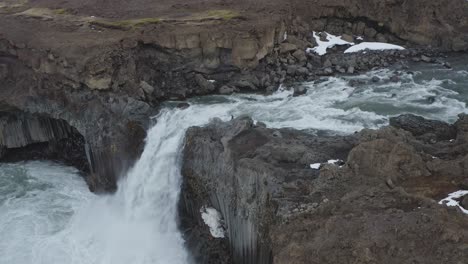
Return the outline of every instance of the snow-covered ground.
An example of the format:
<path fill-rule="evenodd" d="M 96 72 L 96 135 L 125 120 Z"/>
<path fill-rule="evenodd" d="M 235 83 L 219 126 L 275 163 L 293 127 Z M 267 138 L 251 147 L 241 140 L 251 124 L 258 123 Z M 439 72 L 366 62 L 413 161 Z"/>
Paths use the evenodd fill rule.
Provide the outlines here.
<path fill-rule="evenodd" d="M 455 199 L 457 199 L 462 197 L 466 195 L 468 195 L 468 190 L 460 190 L 449 194 L 448 197 L 445 198 L 440 201 L 439 200 L 439 204 L 444 204 L 447 206 L 455 206 L 459 207 L 461 211 L 465 214 L 468 214 L 468 210 L 464 208 L 460 205 L 460 202 Z"/>
<path fill-rule="evenodd" d="M 404 47 L 392 44 L 377 42 L 364 42 L 357 44 L 343 40 L 341 36 L 337 36 L 324 32 L 321 34 L 326 34 L 326 41 L 322 41 L 320 38 L 320 33 L 314 31 L 313 34 L 315 40 L 317 44 L 317 46 L 313 48 L 307 48 L 306 51 L 310 53 L 313 52 L 321 56 L 325 55 L 328 49 L 340 45 L 348 45 L 352 46 L 343 52 L 346 53 L 350 53 L 368 50 L 404 50 Z M 363 40 L 363 37 L 357 37 L 358 40 Z"/>
<path fill-rule="evenodd" d="M 337 36 L 324 32 L 328 36 L 326 37 L 327 41 L 322 41 L 320 38 L 319 33 L 314 31 L 313 35 L 317 44 L 317 46 L 313 48 L 309 48 L 305 51 L 310 52 L 314 52 L 321 56 L 326 54 L 327 53 L 327 49 L 331 48 L 337 45 L 354 45 L 354 43 L 343 40 L 341 36 Z"/>
<path fill-rule="evenodd" d="M 406 49 L 402 47 L 397 45 L 385 43 L 377 42 L 363 42 L 361 43 L 353 46 L 344 51 L 344 53 L 350 53 L 362 51 L 367 50 L 402 50 Z"/>
<path fill-rule="evenodd" d="M 310 164 L 310 168 L 313 169 L 320 169 L 321 165 L 321 163 L 313 163 L 315 164 Z"/>

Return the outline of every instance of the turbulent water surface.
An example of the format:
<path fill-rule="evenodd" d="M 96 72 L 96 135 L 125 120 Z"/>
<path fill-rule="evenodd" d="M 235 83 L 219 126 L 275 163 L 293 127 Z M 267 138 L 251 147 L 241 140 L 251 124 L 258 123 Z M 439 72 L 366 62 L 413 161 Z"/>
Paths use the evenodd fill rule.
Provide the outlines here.
<path fill-rule="evenodd" d="M 429 64 L 399 76 L 399 82 L 389 82 L 393 70 L 379 70 L 360 76 L 323 79 L 319 82 L 300 84 L 308 87 L 307 95 L 292 98 L 292 92 L 284 90 L 270 96 L 252 95 L 214 96 L 192 99 L 190 108 L 184 110 L 176 109 L 169 103 L 157 118 L 157 124 L 149 130 L 144 153 L 131 171 L 119 182 L 117 194 L 109 195 L 96 195 L 89 193 L 84 182 L 75 169 L 45 162 L 35 162 L 0 165 L 0 264 L 61 264 L 65 263 L 108 264 L 169 264 L 189 263 L 190 259 L 184 247 L 184 242 L 176 224 L 176 208 L 181 178 L 179 170 L 181 146 L 185 130 L 191 126 L 204 124 L 214 117 L 228 120 L 236 116 L 247 114 L 271 127 L 291 127 L 308 130 L 312 132 L 349 133 L 365 128 L 376 128 L 386 124 L 390 116 L 408 112 L 451 122 L 455 121 L 458 113 L 467 112 L 468 92 L 468 69 L 461 59 L 453 62 L 455 70 L 449 70 Z M 378 75 L 382 81 L 373 82 L 371 78 Z"/>

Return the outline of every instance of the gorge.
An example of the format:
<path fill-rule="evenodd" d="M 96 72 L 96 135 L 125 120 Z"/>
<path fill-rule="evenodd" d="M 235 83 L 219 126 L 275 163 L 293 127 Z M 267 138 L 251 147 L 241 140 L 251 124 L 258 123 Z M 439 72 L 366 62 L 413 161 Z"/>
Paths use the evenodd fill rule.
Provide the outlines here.
<path fill-rule="evenodd" d="M 132 1 L 21 1 L 7 0 L 0 2 L 0 172 L 0 236 L 0 263 L 441 263 L 462 263 L 467 256 L 468 223 L 463 208 L 468 208 L 468 196 L 458 197 L 450 207 L 438 203 L 452 192 L 468 190 L 466 128 L 468 73 L 468 1 L 452 0 L 446 2 L 390 0 L 311 1 Z M 400 44 L 404 49 L 345 53 L 346 48 L 362 42 Z M 327 39 L 337 38 L 347 43 L 330 47 L 323 56 L 312 50 Z M 210 232 L 206 212 L 217 212 L 218 238 Z"/>

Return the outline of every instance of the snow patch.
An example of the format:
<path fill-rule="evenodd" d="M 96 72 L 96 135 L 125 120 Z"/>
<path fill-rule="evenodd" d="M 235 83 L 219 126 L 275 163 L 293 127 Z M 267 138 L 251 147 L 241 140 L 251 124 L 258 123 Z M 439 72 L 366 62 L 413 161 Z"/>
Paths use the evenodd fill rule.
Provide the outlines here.
<path fill-rule="evenodd" d="M 439 200 L 439 204 L 444 204 L 447 206 L 456 206 L 460 208 L 460 209 L 463 213 L 468 215 L 468 210 L 464 208 L 460 205 L 459 201 L 455 200 L 467 195 L 468 195 L 468 190 L 460 190 L 449 194 L 448 197 L 445 198 L 440 201 Z"/>
<path fill-rule="evenodd" d="M 313 34 L 314 37 L 318 46 L 317 46 L 313 48 L 308 48 L 306 51 L 310 53 L 314 52 L 321 56 L 326 54 L 328 48 L 331 48 L 337 45 L 354 45 L 354 43 L 345 41 L 339 36 L 332 35 L 326 32 L 322 32 L 327 35 L 326 37 L 327 41 L 324 41 L 320 40 L 320 38 L 319 33 L 314 31 Z"/>
<path fill-rule="evenodd" d="M 216 238 L 224 238 L 225 236 L 224 230 L 222 224 L 221 218 L 221 214 L 215 209 L 210 207 L 204 207 L 200 209 L 201 215 L 202 218 L 206 225 L 209 227 L 211 235 Z"/>
<path fill-rule="evenodd" d="M 310 164 L 310 168 L 313 169 L 320 169 L 321 165 L 321 163 L 313 163 L 315 164 Z"/>
<path fill-rule="evenodd" d="M 208 80 L 208 82 L 212 83 L 216 82 L 216 80 Z"/>
<path fill-rule="evenodd" d="M 339 159 L 330 159 L 332 160 L 328 160 L 327 163 L 329 164 L 333 164 L 342 163 L 343 161 Z"/>
<path fill-rule="evenodd" d="M 344 51 L 344 53 L 350 53 L 357 52 L 365 50 L 402 50 L 406 49 L 402 47 L 397 45 L 385 43 L 377 42 L 363 42 L 361 43 L 353 46 Z"/>

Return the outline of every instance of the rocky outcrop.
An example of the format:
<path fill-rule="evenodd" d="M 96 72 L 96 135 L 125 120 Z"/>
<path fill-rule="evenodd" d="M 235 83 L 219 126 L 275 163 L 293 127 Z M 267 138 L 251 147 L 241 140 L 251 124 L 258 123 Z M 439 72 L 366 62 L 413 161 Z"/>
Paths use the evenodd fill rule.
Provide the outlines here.
<path fill-rule="evenodd" d="M 389 33 L 398 38 L 419 45 L 439 47 L 449 50 L 457 51 L 468 50 L 468 19 L 466 15 L 468 11 L 468 5 L 467 1 L 453 0 L 444 2 L 425 0 L 420 1 L 402 0 L 353 0 L 345 1 L 315 0 L 301 1 L 292 1 L 297 13 L 306 23 L 296 22 L 293 28 L 297 31 L 301 31 L 309 25 L 314 29 L 320 31 L 324 30 L 334 33 L 342 33 L 366 36 L 385 43 L 389 38 Z"/>
<path fill-rule="evenodd" d="M 0 105 L 28 114 L 37 115 L 54 120 L 62 120 L 81 134 L 89 147 L 88 156 L 91 174 L 89 181 L 93 190 L 114 190 L 117 179 L 139 155 L 149 118 L 155 112 L 162 101 L 216 93 L 274 91 L 279 85 L 300 81 L 311 81 L 319 76 L 340 73 L 353 74 L 374 67 L 385 67 L 403 58 L 420 57 L 421 51 L 388 52 L 378 55 L 371 53 L 364 55 L 346 55 L 338 48 L 328 56 L 320 57 L 304 50 L 316 44 L 311 32 L 324 30 L 340 35 L 349 40 L 357 40 L 356 35 L 363 35 L 365 39 L 401 43 L 409 46 L 426 45 L 447 50 L 467 50 L 466 0 L 451 0 L 449 4 L 426 1 L 418 2 L 378 0 L 328 1 L 257 1 L 253 3 L 242 1 L 220 3 L 208 1 L 201 3 L 155 1 L 95 1 L 91 4 L 42 0 L 12 5 L 9 1 L 0 8 Z"/>
<path fill-rule="evenodd" d="M 45 159 L 65 162 L 66 164 L 74 166 L 82 171 L 89 172 L 89 167 L 87 166 L 86 149 L 84 138 L 72 127 L 62 120 L 58 120 L 14 111 L 0 113 L 0 159 L 3 161 L 16 161 L 36 159 Z"/>
<path fill-rule="evenodd" d="M 255 126 L 250 118 L 239 118 L 226 123 L 215 121 L 204 127 L 190 128 L 186 136 L 182 171 L 184 178 L 182 194 L 182 214 L 192 220 L 184 222 L 194 230 L 207 229 L 200 218 L 199 209 L 204 206 L 214 207 L 221 212 L 224 220 L 233 263 L 415 263 L 459 263 L 468 256 L 464 246 L 468 241 L 468 226 L 462 213 L 458 210 L 439 205 L 438 201 L 459 188 L 466 179 L 467 158 L 466 117 L 461 116 L 459 121 L 453 126 L 410 116 L 397 117 L 399 128 L 390 126 L 377 130 L 364 130 L 352 136 L 316 136 L 288 129 L 269 129 L 259 124 Z M 434 137 L 429 141 L 423 136 L 442 130 L 455 131 L 456 140 L 448 140 L 443 137 Z M 439 250 L 426 250 L 435 247 Z"/>
<path fill-rule="evenodd" d="M 0 105 L 3 113 L 24 121 L 20 131 L 21 136 L 10 138 L 19 130 L 14 130 L 14 125 L 6 126 L 2 132 L 4 136 L 3 140 L 7 147 L 15 145 L 20 147 L 30 144 L 63 138 L 60 129 L 66 127 L 74 130 L 85 140 L 86 152 L 81 153 L 82 157 L 88 157 L 90 174 L 87 179 L 91 189 L 95 191 L 111 191 L 115 189 L 117 179 L 132 163 L 139 155 L 142 148 L 148 122 L 148 117 L 153 111 L 148 104 L 125 95 L 111 94 L 105 94 L 87 89 L 82 89 L 79 83 L 75 83 L 64 75 L 54 72 L 49 74 L 39 71 L 18 57 L 3 54 L 0 62 L 9 72 L 0 83 Z M 31 53 L 25 58 L 32 62 L 41 58 Z M 46 122 L 52 122 L 52 127 Z"/>

